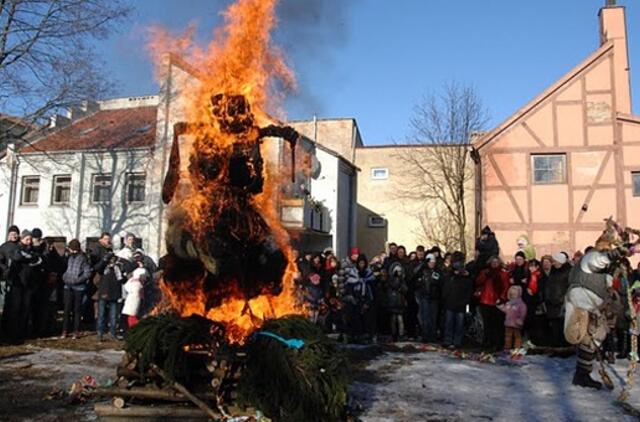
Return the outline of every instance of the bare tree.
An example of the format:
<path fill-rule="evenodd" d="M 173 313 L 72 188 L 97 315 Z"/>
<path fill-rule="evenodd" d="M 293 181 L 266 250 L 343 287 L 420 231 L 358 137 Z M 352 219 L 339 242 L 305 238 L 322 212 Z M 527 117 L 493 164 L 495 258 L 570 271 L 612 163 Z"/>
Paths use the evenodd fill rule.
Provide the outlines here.
<path fill-rule="evenodd" d="M 425 95 L 415 107 L 410 123 L 412 131 L 412 136 L 409 142 L 416 145 L 416 148 L 405 148 L 400 154 L 407 167 L 409 178 L 413 183 L 403 185 L 398 191 L 400 195 L 422 202 L 424 211 L 420 213 L 421 224 L 424 229 L 424 237 L 449 250 L 456 249 L 466 253 L 467 248 L 468 220 L 467 198 L 468 188 L 474 177 L 469 145 L 474 135 L 484 130 L 488 121 L 488 113 L 474 88 L 456 83 L 443 84 L 441 92 Z"/>
<path fill-rule="evenodd" d="M 3 125 L 4 133 L 0 133 L 0 140 L 10 135 L 13 139 L 20 134 L 18 129 L 23 128 L 25 133 L 35 123 L 42 123 L 48 115 L 77 104 L 89 98 L 99 98 L 110 91 L 111 85 L 103 72 L 101 58 L 93 52 L 93 42 L 107 37 L 129 14 L 132 9 L 122 0 L 0 0 L 0 112 L 22 117 L 19 127 L 12 125 Z"/>

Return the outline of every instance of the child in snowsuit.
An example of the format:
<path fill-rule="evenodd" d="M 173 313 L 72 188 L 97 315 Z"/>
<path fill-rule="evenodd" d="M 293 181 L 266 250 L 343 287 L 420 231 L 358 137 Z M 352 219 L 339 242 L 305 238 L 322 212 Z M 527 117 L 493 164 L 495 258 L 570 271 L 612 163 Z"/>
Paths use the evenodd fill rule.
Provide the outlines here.
<path fill-rule="evenodd" d="M 505 313 L 505 339 L 504 350 L 519 349 L 522 347 L 522 330 L 527 312 L 527 307 L 522 298 L 522 288 L 516 284 L 508 289 L 508 301 L 505 303 L 497 302 L 498 309 Z"/>
<path fill-rule="evenodd" d="M 324 290 L 321 281 L 321 275 L 315 272 L 311 272 L 308 277 L 304 287 L 304 300 L 308 313 L 309 320 L 314 324 L 319 324 L 320 311 L 321 307 L 324 303 Z"/>
<path fill-rule="evenodd" d="M 144 281 L 147 276 L 147 271 L 143 268 L 138 268 L 133 271 L 132 275 L 126 283 L 125 282 L 124 288 L 127 294 L 124 304 L 122 312 L 123 315 L 127 316 L 127 320 L 128 328 L 131 328 L 137 324 L 138 320 L 138 316 L 141 305 L 142 294 Z"/>

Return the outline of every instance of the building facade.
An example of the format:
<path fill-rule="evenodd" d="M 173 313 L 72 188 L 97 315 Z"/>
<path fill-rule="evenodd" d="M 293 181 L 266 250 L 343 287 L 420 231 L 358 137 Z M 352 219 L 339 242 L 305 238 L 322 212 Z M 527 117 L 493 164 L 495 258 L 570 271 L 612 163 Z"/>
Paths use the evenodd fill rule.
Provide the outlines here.
<path fill-rule="evenodd" d="M 594 242 L 603 228 L 603 219 L 612 216 L 623 225 L 640 227 L 640 216 L 635 210 L 640 204 L 640 118 L 631 114 L 631 102 L 625 9 L 618 6 L 607 6 L 600 10 L 600 46 L 595 52 L 507 120 L 474 143 L 478 158 L 477 177 L 477 229 L 488 224 L 496 233 L 504 254 L 509 256 L 516 251 L 516 238 L 525 233 L 541 253 L 583 249 Z"/>
<path fill-rule="evenodd" d="M 116 247 L 120 246 L 126 233 L 132 232 L 149 255 L 157 259 L 165 253 L 164 237 L 166 205 L 162 201 L 161 189 L 168 167 L 174 124 L 184 120 L 181 95 L 187 85 L 198 83 L 197 73 L 177 57 L 169 56 L 166 62 L 166 71 L 159 95 L 144 97 L 124 98 L 95 102 L 83 110 L 74 108 L 67 116 L 55 116 L 49 132 L 22 147 L 10 146 L 5 157 L 0 159 L 0 233 L 6 234 L 9 226 L 16 223 L 21 229 L 39 227 L 51 241 L 62 244 L 76 237 L 86 246 L 96 241 L 102 231 L 113 233 Z M 311 139 L 304 139 L 299 143 L 318 170 L 309 175 L 304 175 L 291 186 L 284 186 L 276 201 L 280 203 L 282 221 L 289 228 L 293 241 L 302 248 L 332 248 L 343 255 L 355 241 L 355 191 L 357 173 L 354 165 L 332 150 L 316 144 Z M 281 161 L 285 160 L 283 142 L 271 142 L 265 158 L 268 166 L 276 171 L 285 167 Z M 188 148 L 189 136 L 180 136 L 181 149 Z M 305 194 L 298 194 L 297 182 L 305 185 Z M 189 160 L 181 160 L 186 167 Z"/>

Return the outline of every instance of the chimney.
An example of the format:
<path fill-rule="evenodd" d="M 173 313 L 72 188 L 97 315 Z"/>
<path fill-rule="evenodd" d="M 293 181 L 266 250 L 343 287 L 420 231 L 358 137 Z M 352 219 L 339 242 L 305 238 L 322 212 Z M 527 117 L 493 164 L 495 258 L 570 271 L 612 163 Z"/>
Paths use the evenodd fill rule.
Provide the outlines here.
<path fill-rule="evenodd" d="M 49 129 L 56 128 L 60 128 L 69 125 L 71 121 L 72 120 L 68 117 L 57 114 L 50 116 Z"/>
<path fill-rule="evenodd" d="M 80 108 L 86 115 L 91 114 L 96 112 L 100 110 L 100 106 L 99 106 L 98 102 L 90 100 L 83 100 L 80 106 Z"/>
<path fill-rule="evenodd" d="M 600 21 L 600 44 L 603 45 L 609 42 L 613 43 L 614 46 L 612 62 L 615 81 L 616 108 L 616 112 L 631 114 L 631 102 L 627 37 L 625 7 L 616 5 L 616 0 L 606 0 L 606 5 L 600 9 L 599 15 Z"/>

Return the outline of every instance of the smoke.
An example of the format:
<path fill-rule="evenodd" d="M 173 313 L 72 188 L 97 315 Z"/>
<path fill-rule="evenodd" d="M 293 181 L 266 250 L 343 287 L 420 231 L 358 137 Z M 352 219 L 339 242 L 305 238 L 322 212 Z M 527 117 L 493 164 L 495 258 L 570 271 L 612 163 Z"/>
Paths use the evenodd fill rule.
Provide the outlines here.
<path fill-rule="evenodd" d="M 298 78 L 298 91 L 290 100 L 291 105 L 303 114 L 321 114 L 323 110 L 323 104 L 322 95 L 314 90 L 313 78 L 325 76 L 334 68 L 336 60 L 336 53 L 347 45 L 350 31 L 348 26 L 353 9 L 359 4 L 361 0 L 279 0 L 276 12 L 278 20 L 278 26 L 273 36 L 274 40 L 284 51 Z"/>

